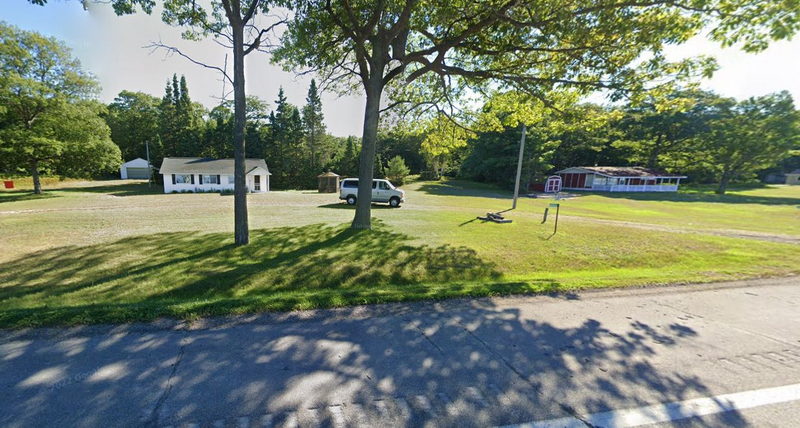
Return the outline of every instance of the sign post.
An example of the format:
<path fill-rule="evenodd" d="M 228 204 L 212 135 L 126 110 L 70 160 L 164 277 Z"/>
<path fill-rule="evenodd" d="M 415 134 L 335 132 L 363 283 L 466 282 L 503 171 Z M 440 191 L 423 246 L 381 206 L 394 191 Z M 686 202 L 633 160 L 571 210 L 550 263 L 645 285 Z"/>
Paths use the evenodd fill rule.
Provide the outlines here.
<path fill-rule="evenodd" d="M 554 208 L 556 209 L 555 222 L 553 236 L 557 233 L 558 222 L 560 207 L 560 203 L 551 203 L 550 205 L 549 203 L 549 208 Z M 546 220 L 546 215 L 545 218 Z"/>

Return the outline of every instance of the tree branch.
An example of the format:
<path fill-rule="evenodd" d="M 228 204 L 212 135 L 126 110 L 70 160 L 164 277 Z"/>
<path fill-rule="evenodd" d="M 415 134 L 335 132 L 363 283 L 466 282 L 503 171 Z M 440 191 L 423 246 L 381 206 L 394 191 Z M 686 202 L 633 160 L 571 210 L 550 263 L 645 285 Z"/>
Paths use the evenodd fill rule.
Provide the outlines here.
<path fill-rule="evenodd" d="M 177 54 L 182 57 L 197 65 L 220 72 L 226 80 L 227 79 L 233 85 L 233 81 L 224 69 L 220 67 L 206 64 L 195 59 L 184 53 L 177 48 L 173 46 L 166 45 L 161 42 L 153 42 L 149 45 L 143 47 L 151 49 L 151 53 L 156 51 L 160 49 L 166 50 L 168 54 Z"/>

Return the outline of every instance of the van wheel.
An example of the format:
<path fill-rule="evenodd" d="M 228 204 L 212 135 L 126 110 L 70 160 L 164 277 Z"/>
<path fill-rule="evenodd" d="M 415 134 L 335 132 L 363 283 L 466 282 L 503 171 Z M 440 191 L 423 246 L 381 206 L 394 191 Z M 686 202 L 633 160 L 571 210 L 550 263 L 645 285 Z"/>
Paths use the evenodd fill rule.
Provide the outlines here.
<path fill-rule="evenodd" d="M 348 205 L 355 205 L 357 200 L 357 199 L 355 196 L 351 195 L 349 196 L 348 196 L 346 200 Z"/>
<path fill-rule="evenodd" d="M 396 197 L 392 197 L 389 201 L 390 206 L 396 208 L 400 206 L 400 199 Z"/>

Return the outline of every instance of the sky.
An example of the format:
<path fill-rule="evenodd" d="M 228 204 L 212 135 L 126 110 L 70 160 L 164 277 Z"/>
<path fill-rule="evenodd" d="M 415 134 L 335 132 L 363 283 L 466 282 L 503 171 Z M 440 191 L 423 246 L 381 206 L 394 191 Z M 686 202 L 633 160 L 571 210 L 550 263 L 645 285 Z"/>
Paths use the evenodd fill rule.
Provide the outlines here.
<path fill-rule="evenodd" d="M 157 13 L 149 16 L 142 13 L 120 17 L 116 16 L 108 5 L 94 5 L 84 12 L 79 0 L 52 0 L 44 7 L 31 5 L 25 0 L 3 0 L 0 19 L 25 30 L 34 31 L 60 39 L 70 47 L 85 69 L 97 77 L 102 87 L 99 99 L 108 103 L 122 90 L 139 91 L 162 97 L 167 79 L 174 73 L 186 76 L 191 98 L 210 108 L 218 103 L 223 90 L 220 73 L 191 63 L 182 57 L 146 48 L 153 41 L 175 46 L 200 61 L 220 66 L 224 63 L 226 50 L 211 41 L 193 42 L 180 39 L 181 30 L 164 24 Z M 683 45 L 670 47 L 667 52 L 669 58 L 674 59 L 702 54 L 716 57 L 720 68 L 712 78 L 701 82 L 704 88 L 739 99 L 762 95 L 782 90 L 789 90 L 796 100 L 800 100 L 800 36 L 791 41 L 777 42 L 760 54 L 747 54 L 735 48 L 723 48 L 702 38 L 696 38 Z M 283 87 L 290 103 L 303 106 L 311 77 L 295 75 L 271 64 L 267 54 L 253 53 L 246 58 L 246 93 L 271 101 L 276 100 L 279 87 Z M 328 131 L 337 136 L 360 135 L 363 122 L 364 99 L 359 93 L 341 97 L 334 94 L 323 94 L 323 110 Z"/>

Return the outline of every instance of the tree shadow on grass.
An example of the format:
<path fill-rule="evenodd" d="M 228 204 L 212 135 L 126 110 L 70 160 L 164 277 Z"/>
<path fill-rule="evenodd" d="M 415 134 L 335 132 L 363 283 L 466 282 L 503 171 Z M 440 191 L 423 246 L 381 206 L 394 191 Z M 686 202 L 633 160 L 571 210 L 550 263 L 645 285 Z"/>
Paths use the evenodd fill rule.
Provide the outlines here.
<path fill-rule="evenodd" d="M 355 206 L 347 204 L 346 202 L 342 201 L 343 202 L 325 204 L 317 206 L 320 208 L 335 209 L 340 209 L 355 210 Z M 387 204 L 376 203 L 372 203 L 371 206 L 372 209 L 396 209 Z"/>
<path fill-rule="evenodd" d="M 72 187 L 67 187 L 55 189 L 60 192 L 77 193 L 94 193 L 107 194 L 120 197 L 129 196 L 163 194 L 163 185 L 157 184 L 148 185 L 147 181 L 132 181 L 115 184 L 100 184 L 88 186 Z"/>
<path fill-rule="evenodd" d="M 522 286 L 505 284 L 483 285 L 482 281 L 499 282 L 500 274 L 491 263 L 484 261 L 471 249 L 464 247 L 410 245 L 408 236 L 390 231 L 378 224 L 377 230 L 357 232 L 343 226 L 334 227 L 319 224 L 299 227 L 285 227 L 251 231 L 251 243 L 243 248 L 234 246 L 228 233 L 175 232 L 132 237 L 113 242 L 84 247 L 68 246 L 30 254 L 0 265 L 0 326 L 151 319 L 160 316 L 177 316 L 261 310 L 283 310 L 396 300 L 410 300 L 457 295 L 501 293 Z M 441 284 L 475 283 L 466 290 Z"/>
<path fill-rule="evenodd" d="M 48 199 L 58 197 L 58 195 L 50 192 L 45 192 L 41 194 L 35 194 L 31 191 L 23 190 L 17 190 L 13 191 L 4 191 L 0 192 L 0 203 L 9 202 L 13 202 L 33 200 Z"/>
<path fill-rule="evenodd" d="M 459 180 L 446 180 L 448 181 L 430 182 L 426 182 L 419 187 L 419 191 L 434 195 L 449 196 L 465 196 L 512 200 L 512 196 L 511 192 L 507 192 L 494 186 L 486 184 Z"/>

